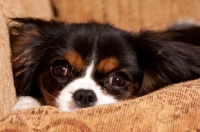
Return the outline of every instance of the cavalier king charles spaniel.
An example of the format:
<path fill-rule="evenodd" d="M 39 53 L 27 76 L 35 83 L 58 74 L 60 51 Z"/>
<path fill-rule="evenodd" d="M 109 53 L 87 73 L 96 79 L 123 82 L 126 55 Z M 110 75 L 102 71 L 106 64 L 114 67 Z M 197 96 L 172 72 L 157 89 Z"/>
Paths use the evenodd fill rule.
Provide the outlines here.
<path fill-rule="evenodd" d="M 96 22 L 80 23 L 73 23 L 69 24 L 52 20 L 47 20 L 32 18 L 14 18 L 10 28 L 10 38 L 12 53 L 12 62 L 15 86 L 18 99 L 13 110 L 38 107 L 44 105 L 51 105 L 67 112 L 82 108 L 112 103 L 119 101 L 131 99 L 147 94 L 168 85 L 189 80 L 195 79 L 200 77 L 200 27 L 194 24 L 178 24 L 165 30 L 157 31 L 144 30 L 137 33 L 128 32 L 114 27 L 109 24 L 101 24 Z"/>

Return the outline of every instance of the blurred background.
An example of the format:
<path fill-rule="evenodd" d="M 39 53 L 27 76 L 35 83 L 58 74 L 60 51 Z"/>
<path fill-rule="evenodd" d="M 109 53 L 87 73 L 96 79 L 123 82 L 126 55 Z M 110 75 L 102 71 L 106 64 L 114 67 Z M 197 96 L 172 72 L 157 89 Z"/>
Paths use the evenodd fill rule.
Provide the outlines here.
<path fill-rule="evenodd" d="M 98 22 L 108 22 L 120 28 L 130 31 L 137 31 L 141 29 L 149 29 L 153 30 L 158 29 L 163 29 L 168 25 L 179 20 L 192 19 L 200 23 L 200 0 L 5 0 L 0 0 L 0 5 L 5 8 L 11 11 L 9 15 L 6 11 L 7 16 L 18 17 L 25 17 L 29 16 L 31 17 L 50 18 L 48 17 L 55 18 L 58 20 L 63 20 L 69 22 L 86 22 L 90 20 L 94 20 Z"/>
<path fill-rule="evenodd" d="M 200 0 L 52 0 L 52 4 L 54 11 L 54 13 L 57 19 L 62 20 L 69 22 L 85 22 L 89 20 L 95 20 L 99 22 L 108 22 L 120 28 L 130 31 L 137 31 L 141 29 L 152 29 L 152 30 L 165 28 L 168 25 L 179 20 L 189 19 L 193 19 L 200 22 Z"/>

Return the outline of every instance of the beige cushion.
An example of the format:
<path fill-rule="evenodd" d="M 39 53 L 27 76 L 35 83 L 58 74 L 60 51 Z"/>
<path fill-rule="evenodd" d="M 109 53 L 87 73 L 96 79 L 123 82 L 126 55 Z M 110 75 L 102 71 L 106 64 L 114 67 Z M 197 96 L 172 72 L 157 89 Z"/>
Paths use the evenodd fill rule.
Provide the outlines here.
<path fill-rule="evenodd" d="M 13 79 L 11 67 L 11 63 L 10 56 L 11 54 L 9 40 L 8 29 L 7 25 L 10 20 L 6 19 L 8 18 L 15 17 L 31 17 L 29 16 L 36 17 L 43 17 L 48 18 L 53 16 L 51 9 L 50 2 L 49 0 L 0 0 L 0 29 L 0 107 L 1 105 L 0 112 L 0 119 L 5 116 L 9 114 L 11 110 L 16 99 L 15 90 L 13 83 Z"/>
<path fill-rule="evenodd" d="M 87 131 L 160 131 L 164 132 L 173 131 L 200 131 L 200 79 L 170 86 L 167 88 L 133 100 L 102 106 L 88 108 L 70 113 L 65 113 L 53 107 L 46 106 L 36 109 L 30 109 L 14 112 L 9 114 L 16 98 L 13 84 L 10 60 L 10 56 L 11 54 L 9 44 L 7 22 L 9 21 L 5 18 L 12 17 L 29 17 L 27 16 L 48 18 L 53 16 L 49 0 L 0 0 L 0 63 L 1 72 L 0 73 L 0 107 L 0 131 L 35 131 Z M 165 27 L 168 23 L 177 19 L 178 18 L 186 18 L 191 17 L 200 21 L 199 8 L 200 1 L 182 0 L 173 1 L 169 0 L 164 1 L 158 0 L 138 0 L 140 1 L 128 0 L 119 1 L 113 0 L 80 0 L 53 0 L 55 7 L 57 10 L 58 19 L 61 19 L 69 21 L 86 21 L 89 19 L 94 19 L 102 22 L 109 21 L 118 27 L 129 30 L 137 31 L 141 28 L 149 28 L 156 29 Z"/>
<path fill-rule="evenodd" d="M 40 108 L 34 109 L 29 109 L 15 112 L 11 114 L 0 123 L 0 131 L 6 130 L 35 132 L 38 131 L 49 131 L 53 132 L 60 131 L 67 132 L 65 131 L 74 132 L 78 131 L 91 132 L 124 132 L 133 131 L 140 132 L 147 131 L 151 132 L 155 131 L 166 132 L 171 132 L 200 131 L 200 79 L 196 80 L 187 82 L 171 86 L 153 93 L 133 100 L 107 105 L 82 109 L 81 110 L 69 113 L 65 113 L 53 107 L 49 107 L 45 106 Z"/>

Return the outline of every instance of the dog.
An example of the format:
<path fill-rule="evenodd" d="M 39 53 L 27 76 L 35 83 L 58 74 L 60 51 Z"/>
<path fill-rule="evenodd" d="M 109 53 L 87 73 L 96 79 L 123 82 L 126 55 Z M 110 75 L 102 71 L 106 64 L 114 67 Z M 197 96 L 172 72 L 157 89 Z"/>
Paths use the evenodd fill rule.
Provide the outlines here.
<path fill-rule="evenodd" d="M 168 85 L 198 78 L 200 77 L 200 27 L 194 24 L 190 24 L 186 26 L 175 26 L 179 28 L 172 27 L 165 30 L 159 31 L 143 30 L 137 33 L 133 33 L 116 28 L 109 24 L 101 24 L 93 21 L 86 23 L 73 23 L 69 24 L 52 20 L 46 20 L 35 18 L 14 18 L 11 20 L 15 23 L 10 25 L 10 38 L 12 53 L 12 63 L 16 92 L 19 97 L 13 110 L 39 107 L 43 105 L 49 105 L 54 106 L 64 111 L 69 112 L 82 108 L 112 103 L 120 101 L 132 99 L 136 97 L 142 96 L 159 89 Z"/>

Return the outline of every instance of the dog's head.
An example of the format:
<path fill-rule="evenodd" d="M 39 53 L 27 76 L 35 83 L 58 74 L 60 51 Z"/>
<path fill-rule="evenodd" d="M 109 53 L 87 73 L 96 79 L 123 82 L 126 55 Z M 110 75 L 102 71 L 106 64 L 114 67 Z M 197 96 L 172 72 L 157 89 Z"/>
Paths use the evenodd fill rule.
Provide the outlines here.
<path fill-rule="evenodd" d="M 199 39 L 198 32 L 200 32 L 200 27 L 193 27 L 186 29 L 173 29 L 159 32 L 145 31 L 135 34 L 130 33 L 116 28 L 108 24 L 100 24 L 95 22 L 74 24 L 66 24 L 62 22 L 57 22 L 52 20 L 48 21 L 30 18 L 14 18 L 15 24 L 10 26 L 10 37 L 12 52 L 12 60 L 16 91 L 18 95 L 38 97 L 43 97 L 46 103 L 57 107 L 65 111 L 70 111 L 80 108 L 116 102 L 121 100 L 130 99 L 136 96 L 145 94 L 170 84 L 197 78 L 200 76 L 199 63 Z"/>
<path fill-rule="evenodd" d="M 10 36 L 12 52 L 13 56 L 12 60 L 16 90 L 19 95 L 25 95 L 38 96 L 42 95 L 47 103 L 56 106 L 64 111 L 68 111 L 83 107 L 93 106 L 115 102 L 119 100 L 129 99 L 136 95 L 140 86 L 142 78 L 142 73 L 137 58 L 137 54 L 133 45 L 133 36 L 132 34 L 119 29 L 115 28 L 108 24 L 100 24 L 93 22 L 85 24 L 67 24 L 60 22 L 52 21 L 46 21 L 38 19 L 24 18 L 17 18 L 12 20 L 18 23 L 10 28 Z"/>

